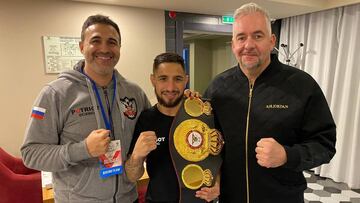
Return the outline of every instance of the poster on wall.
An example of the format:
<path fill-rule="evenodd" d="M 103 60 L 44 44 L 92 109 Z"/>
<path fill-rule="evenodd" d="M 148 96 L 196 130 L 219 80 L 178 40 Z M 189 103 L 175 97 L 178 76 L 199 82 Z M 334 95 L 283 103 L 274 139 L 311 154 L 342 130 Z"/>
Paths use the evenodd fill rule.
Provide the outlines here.
<path fill-rule="evenodd" d="M 72 69 L 75 64 L 80 60 L 83 59 L 83 55 L 81 53 L 79 48 L 79 44 L 80 38 L 78 37 L 65 37 L 47 36 L 43 36 L 44 57 L 45 61 L 45 73 L 59 73 L 63 71 Z"/>

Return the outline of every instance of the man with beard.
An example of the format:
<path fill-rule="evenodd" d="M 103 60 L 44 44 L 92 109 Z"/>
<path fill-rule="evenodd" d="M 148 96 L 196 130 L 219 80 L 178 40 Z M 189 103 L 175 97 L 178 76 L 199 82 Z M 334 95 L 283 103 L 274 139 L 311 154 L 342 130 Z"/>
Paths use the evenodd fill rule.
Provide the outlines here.
<path fill-rule="evenodd" d="M 146 202 L 153 203 L 179 203 L 179 188 L 176 175 L 169 152 L 169 132 L 174 118 L 181 105 L 184 90 L 188 81 L 188 77 L 185 72 L 183 58 L 175 53 L 164 53 L 159 55 L 154 59 L 153 68 L 153 73 L 150 78 L 157 97 L 158 103 L 151 108 L 142 112 L 136 124 L 132 142 L 129 151 L 130 157 L 125 164 L 125 169 L 129 180 L 134 182 L 140 178 L 144 172 L 144 162 L 146 159 L 147 167 L 147 171 L 150 179 L 146 196 Z M 201 198 L 207 201 L 211 201 L 219 195 L 219 184 L 217 183 L 212 188 L 204 187 L 196 192 L 196 197 Z"/>

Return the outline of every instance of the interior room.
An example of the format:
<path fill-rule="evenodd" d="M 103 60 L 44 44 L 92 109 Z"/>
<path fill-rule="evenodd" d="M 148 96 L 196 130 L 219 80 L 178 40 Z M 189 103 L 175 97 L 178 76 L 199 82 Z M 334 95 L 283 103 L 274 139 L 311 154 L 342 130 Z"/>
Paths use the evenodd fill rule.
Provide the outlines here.
<path fill-rule="evenodd" d="M 246 0 L 200 0 L 196 1 L 186 0 L 165 1 L 157 0 L 150 1 L 142 0 L 133 1 L 129 0 L 13 0 L 0 3 L 0 54 L 3 62 L 0 71 L 0 90 L 3 94 L 0 104 L 3 108 L 3 117 L 1 121 L 0 150 L 4 151 L 6 159 L 13 159 L 12 164 L 21 162 L 21 149 L 35 99 L 46 84 L 56 79 L 61 71 L 72 69 L 73 64 L 84 56 L 77 50 L 83 21 L 90 15 L 101 14 L 108 16 L 118 24 L 121 32 L 120 60 L 115 67 L 125 78 L 137 84 L 145 92 L 152 106 L 158 102 L 150 79 L 153 69 L 154 56 L 164 52 L 176 52 L 184 58 L 186 71 L 189 76 L 188 88 L 203 94 L 212 80 L 220 73 L 238 64 L 232 50 L 232 23 L 224 22 L 223 16 L 232 16 L 234 11 L 243 4 L 251 2 Z M 270 12 L 274 30 L 278 29 L 276 46 L 272 53 L 276 55 L 282 63 L 293 66 L 309 74 L 319 85 L 324 94 L 336 125 L 336 153 L 329 163 L 304 171 L 308 186 L 304 194 L 305 202 L 360 202 L 360 152 L 358 148 L 360 144 L 360 70 L 358 66 L 360 59 L 358 52 L 360 48 L 360 0 L 300 0 L 296 1 L 276 0 L 253 0 Z M 77 52 L 71 63 L 59 63 L 60 69 L 50 69 L 51 62 L 46 57 L 51 47 L 46 40 L 52 37 L 68 41 L 73 40 L 71 51 Z M 43 182 L 41 190 L 28 192 L 33 194 L 41 191 L 43 202 L 54 202 L 52 193 L 46 199 L 44 194 L 51 185 Z M 26 174 L 32 174 L 30 179 L 37 179 L 34 184 L 39 185 L 39 174 L 30 169 Z M 142 189 L 147 183 L 149 176 L 145 175 L 137 184 Z"/>

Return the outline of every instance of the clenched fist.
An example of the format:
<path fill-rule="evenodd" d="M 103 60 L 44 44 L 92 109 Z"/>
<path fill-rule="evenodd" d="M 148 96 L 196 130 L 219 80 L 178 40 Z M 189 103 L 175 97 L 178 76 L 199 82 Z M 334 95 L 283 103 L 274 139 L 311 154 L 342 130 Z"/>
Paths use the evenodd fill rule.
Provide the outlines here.
<path fill-rule="evenodd" d="M 93 157 L 97 157 L 106 153 L 111 139 L 110 138 L 109 136 L 110 132 L 109 130 L 101 129 L 96 129 L 98 130 L 93 130 L 86 139 L 85 141 L 89 154 Z"/>
<path fill-rule="evenodd" d="M 141 133 L 136 142 L 132 155 L 135 160 L 144 160 L 148 154 L 152 151 L 157 148 L 156 142 L 157 138 L 155 132 L 153 131 L 145 131 Z"/>
<path fill-rule="evenodd" d="M 257 146 L 255 150 L 256 152 L 256 156 L 258 164 L 264 167 L 271 168 L 279 167 L 287 162 L 287 157 L 286 152 L 283 146 L 276 141 L 275 139 L 271 138 L 263 138 L 257 142 Z"/>

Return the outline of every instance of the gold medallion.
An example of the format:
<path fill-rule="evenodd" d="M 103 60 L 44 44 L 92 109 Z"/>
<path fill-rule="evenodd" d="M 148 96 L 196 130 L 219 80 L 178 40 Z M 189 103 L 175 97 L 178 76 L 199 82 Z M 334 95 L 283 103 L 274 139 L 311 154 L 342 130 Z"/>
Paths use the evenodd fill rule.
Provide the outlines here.
<path fill-rule="evenodd" d="M 184 108 L 186 113 L 191 116 L 194 117 L 198 117 L 202 115 L 203 113 L 209 116 L 212 114 L 212 108 L 210 102 L 206 101 L 207 102 L 203 102 L 200 98 L 192 98 L 194 99 L 187 98 L 184 103 Z"/>
<path fill-rule="evenodd" d="M 174 142 L 175 148 L 180 155 L 185 159 L 189 161 L 200 161 L 204 159 L 208 156 L 209 152 L 208 148 L 209 144 L 209 138 L 208 133 L 210 130 L 208 126 L 203 122 L 199 120 L 195 119 L 189 119 L 184 121 L 178 125 L 174 132 Z"/>
<path fill-rule="evenodd" d="M 203 103 L 201 99 L 197 98 L 192 98 L 194 99 L 187 98 L 184 103 L 184 108 L 187 114 L 189 114 L 191 116 L 196 117 L 200 116 L 203 112 Z"/>
<path fill-rule="evenodd" d="M 185 186 L 190 189 L 195 190 L 199 188 L 203 185 L 210 186 L 212 185 L 213 177 L 213 176 L 210 170 L 208 169 L 204 170 L 198 165 L 194 164 L 190 164 L 186 166 L 185 166 L 183 170 L 182 171 L 182 175 L 181 173 L 182 180 Z"/>
<path fill-rule="evenodd" d="M 188 119 L 179 124 L 175 130 L 174 135 L 174 142 L 175 148 L 180 155 L 186 160 L 195 162 L 203 160 L 210 154 L 214 155 L 218 155 L 221 151 L 223 147 L 224 143 L 221 133 L 215 129 L 210 129 L 207 124 L 199 120 L 195 119 Z"/>

